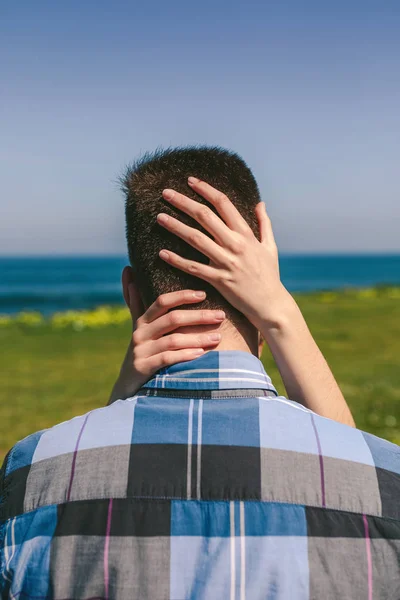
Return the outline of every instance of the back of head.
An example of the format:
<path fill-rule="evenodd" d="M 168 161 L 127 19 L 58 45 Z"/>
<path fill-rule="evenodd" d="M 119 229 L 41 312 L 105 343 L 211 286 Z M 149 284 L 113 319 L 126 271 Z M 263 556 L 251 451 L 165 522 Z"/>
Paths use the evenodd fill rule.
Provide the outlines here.
<path fill-rule="evenodd" d="M 171 250 L 186 258 L 208 264 L 210 259 L 199 252 L 158 224 L 155 218 L 160 211 L 172 216 L 212 237 L 208 232 L 186 214 L 176 209 L 161 197 L 163 189 L 171 188 L 214 209 L 207 201 L 193 191 L 187 183 L 188 176 L 193 176 L 203 180 L 227 195 L 250 226 L 256 237 L 260 239 L 255 207 L 261 200 L 256 180 L 244 161 L 236 153 L 217 147 L 198 146 L 161 150 L 157 150 L 151 154 L 147 153 L 127 169 L 121 183 L 126 196 L 126 230 L 129 258 L 146 309 L 161 294 L 188 288 L 205 290 L 208 296 L 202 303 L 183 307 L 189 309 L 221 309 L 225 311 L 227 319 L 237 326 L 247 321 L 243 315 L 224 299 L 214 287 L 199 279 L 168 265 L 157 255 L 162 248 Z"/>

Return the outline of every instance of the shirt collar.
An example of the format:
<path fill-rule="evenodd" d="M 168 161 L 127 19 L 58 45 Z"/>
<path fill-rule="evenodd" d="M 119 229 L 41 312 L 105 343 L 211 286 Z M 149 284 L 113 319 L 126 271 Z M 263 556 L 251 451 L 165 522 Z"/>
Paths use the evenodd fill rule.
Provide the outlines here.
<path fill-rule="evenodd" d="M 242 351 L 210 351 L 191 361 L 181 362 L 160 370 L 142 387 L 149 388 L 207 390 L 230 389 L 263 389 L 268 390 L 278 395 L 276 390 L 265 370 L 261 361 L 251 353 Z"/>

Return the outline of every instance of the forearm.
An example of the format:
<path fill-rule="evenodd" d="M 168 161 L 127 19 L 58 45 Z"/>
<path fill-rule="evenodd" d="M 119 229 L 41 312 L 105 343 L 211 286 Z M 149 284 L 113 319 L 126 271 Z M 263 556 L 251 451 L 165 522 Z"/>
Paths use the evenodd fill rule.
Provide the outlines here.
<path fill-rule="evenodd" d="M 273 321 L 266 319 L 260 321 L 259 328 L 270 349 L 279 370 L 289 398 L 302 404 L 319 415 L 330 418 L 348 425 L 355 426 L 350 410 L 328 365 L 312 336 L 298 306 L 292 296 L 285 290 L 278 296 L 276 310 L 277 318 Z"/>

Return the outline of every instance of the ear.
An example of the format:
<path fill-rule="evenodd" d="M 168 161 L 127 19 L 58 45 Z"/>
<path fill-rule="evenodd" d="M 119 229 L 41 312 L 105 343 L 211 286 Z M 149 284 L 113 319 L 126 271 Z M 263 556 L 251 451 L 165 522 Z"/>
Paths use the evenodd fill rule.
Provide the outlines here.
<path fill-rule="evenodd" d="M 129 309 L 131 314 L 133 323 L 135 323 L 140 316 L 145 312 L 145 309 L 141 297 L 140 292 L 134 279 L 134 274 L 132 269 L 130 266 L 126 266 L 123 270 L 122 275 L 122 282 L 123 294 L 125 302 Z"/>

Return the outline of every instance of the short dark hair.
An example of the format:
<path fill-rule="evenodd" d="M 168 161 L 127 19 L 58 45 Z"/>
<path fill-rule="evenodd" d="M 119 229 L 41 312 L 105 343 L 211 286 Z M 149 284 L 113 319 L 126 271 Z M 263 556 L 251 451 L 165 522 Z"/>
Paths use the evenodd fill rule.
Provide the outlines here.
<path fill-rule="evenodd" d="M 257 183 L 251 171 L 242 158 L 233 152 L 219 147 L 197 146 L 159 149 L 152 153 L 146 153 L 129 167 L 121 179 L 122 188 L 125 194 L 126 233 L 129 257 L 146 309 L 160 294 L 183 289 L 204 289 L 208 297 L 201 303 L 183 306 L 189 308 L 223 309 L 228 319 L 236 325 L 244 322 L 244 316 L 222 297 L 216 289 L 205 281 L 183 272 L 165 263 L 157 254 L 163 248 L 169 249 L 189 259 L 208 264 L 209 258 L 199 252 L 177 237 L 166 230 L 157 223 L 156 216 L 161 211 L 178 218 L 183 222 L 200 230 L 211 238 L 212 236 L 190 217 L 175 208 L 162 198 L 162 189 L 171 188 L 214 209 L 209 203 L 190 188 L 187 182 L 189 176 L 198 177 L 227 195 L 250 226 L 256 237 L 260 239 L 258 223 L 254 208 L 261 201 Z"/>

